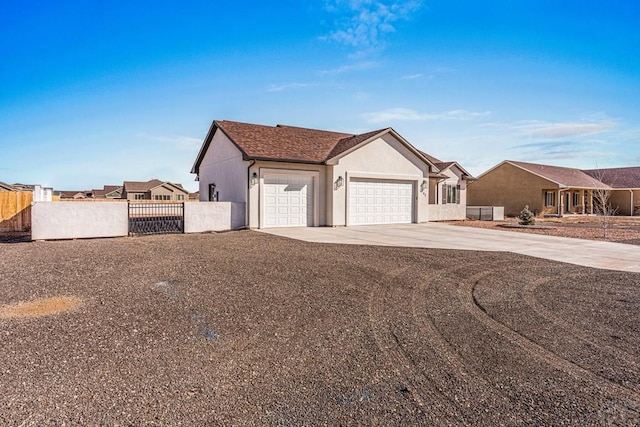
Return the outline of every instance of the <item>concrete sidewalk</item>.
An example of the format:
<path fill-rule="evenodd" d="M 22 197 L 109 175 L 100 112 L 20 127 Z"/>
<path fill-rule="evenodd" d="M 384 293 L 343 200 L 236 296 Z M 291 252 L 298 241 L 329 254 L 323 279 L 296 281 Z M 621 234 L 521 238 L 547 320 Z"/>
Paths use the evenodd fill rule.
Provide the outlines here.
<path fill-rule="evenodd" d="M 505 251 L 584 266 L 605 269 L 632 272 L 640 272 L 640 246 L 606 242 L 539 235 L 534 234 L 463 227 L 432 222 L 430 223 L 342 227 L 318 227 L 265 229 L 259 230 L 266 233 L 310 242 L 325 243 L 353 244 L 412 247 L 464 250 L 493 251 Z"/>

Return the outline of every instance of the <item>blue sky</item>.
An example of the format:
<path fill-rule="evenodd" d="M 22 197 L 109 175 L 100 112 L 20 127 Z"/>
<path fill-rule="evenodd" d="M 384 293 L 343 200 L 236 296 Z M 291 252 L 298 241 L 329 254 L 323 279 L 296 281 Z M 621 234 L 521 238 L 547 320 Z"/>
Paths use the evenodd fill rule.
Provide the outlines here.
<path fill-rule="evenodd" d="M 198 188 L 190 169 L 213 118 L 272 125 L 281 124 L 357 133 L 391 126 L 417 147 L 443 160 L 456 160 L 476 176 L 505 159 L 587 168 L 640 165 L 640 1 L 448 1 L 282 0 L 278 2 L 166 1 L 58 1 L 2 2 L 0 6 L 0 181 L 46 184 L 58 190 L 84 190 L 129 180 L 161 179 L 181 183 L 193 191 Z"/>

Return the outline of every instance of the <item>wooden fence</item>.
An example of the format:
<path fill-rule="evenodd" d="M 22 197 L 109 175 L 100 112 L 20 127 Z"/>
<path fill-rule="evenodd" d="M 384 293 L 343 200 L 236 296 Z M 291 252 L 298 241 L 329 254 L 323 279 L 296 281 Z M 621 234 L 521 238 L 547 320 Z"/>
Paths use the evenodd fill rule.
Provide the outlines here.
<path fill-rule="evenodd" d="M 31 204 L 33 200 L 33 193 L 30 191 L 0 191 L 0 232 L 13 231 L 29 231 L 31 228 Z"/>

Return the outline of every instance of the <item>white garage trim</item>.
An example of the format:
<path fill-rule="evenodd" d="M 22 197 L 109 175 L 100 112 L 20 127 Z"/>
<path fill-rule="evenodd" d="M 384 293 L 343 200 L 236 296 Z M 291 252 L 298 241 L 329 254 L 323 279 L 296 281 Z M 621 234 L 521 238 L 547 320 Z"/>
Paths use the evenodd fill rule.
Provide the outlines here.
<path fill-rule="evenodd" d="M 386 175 L 363 173 L 350 173 L 348 181 L 346 195 L 346 226 L 353 225 L 396 223 L 408 223 L 415 222 L 416 214 L 416 187 L 418 180 L 415 176 Z"/>
<path fill-rule="evenodd" d="M 319 192 L 319 171 L 314 171 L 260 168 L 259 198 L 260 210 L 260 228 L 303 226 L 318 226 Z"/>

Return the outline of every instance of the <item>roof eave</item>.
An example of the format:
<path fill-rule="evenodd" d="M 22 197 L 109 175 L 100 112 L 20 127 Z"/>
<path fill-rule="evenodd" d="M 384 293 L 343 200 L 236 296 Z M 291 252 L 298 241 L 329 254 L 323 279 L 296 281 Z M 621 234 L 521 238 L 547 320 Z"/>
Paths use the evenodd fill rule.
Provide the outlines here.
<path fill-rule="evenodd" d="M 317 161 L 315 160 L 297 159 L 277 158 L 261 156 L 252 156 L 243 154 L 243 160 L 248 161 L 261 161 L 270 162 L 287 163 L 308 164 L 321 165 L 328 164 L 324 161 L 320 160 Z"/>

